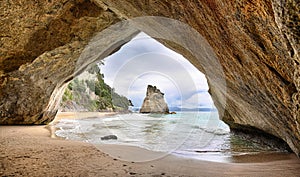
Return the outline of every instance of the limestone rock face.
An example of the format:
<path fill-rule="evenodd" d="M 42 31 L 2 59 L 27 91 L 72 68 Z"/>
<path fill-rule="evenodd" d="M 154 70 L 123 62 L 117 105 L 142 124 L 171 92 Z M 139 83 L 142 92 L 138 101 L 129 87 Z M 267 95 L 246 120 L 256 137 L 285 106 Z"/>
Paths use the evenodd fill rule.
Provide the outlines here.
<path fill-rule="evenodd" d="M 32 2 L 34 1 L 19 0 L 21 1 L 0 1 L 0 26 L 1 24 L 0 34 L 0 124 L 45 124 L 51 122 L 54 118 L 58 108 L 58 104 L 66 83 L 71 80 L 78 69 L 76 62 L 82 51 L 90 39 L 95 33 L 95 31 L 100 31 L 105 28 L 118 21 L 118 16 L 107 9 L 96 6 L 93 2 L 81 0 L 76 0 L 68 1 L 62 0 L 40 1 Z"/>
<path fill-rule="evenodd" d="M 147 90 L 146 96 L 143 102 L 142 106 L 140 110 L 140 113 L 169 113 L 169 109 L 164 99 L 164 93 L 162 93 L 158 88 L 157 90 L 156 86 L 148 85 Z"/>
<path fill-rule="evenodd" d="M 65 84 L 77 74 L 83 71 L 84 67 L 75 67 L 79 56 L 89 40 L 98 32 L 123 19 L 144 16 L 162 16 L 178 20 L 191 26 L 205 38 L 213 49 L 224 71 L 227 87 L 226 91 L 220 89 L 216 78 L 209 77 L 202 65 L 187 51 L 168 41 L 161 41 L 166 45 L 183 55 L 201 71 L 206 74 L 214 102 L 218 109 L 226 112 L 220 117 L 234 129 L 256 131 L 257 129 L 280 138 L 286 142 L 296 154 L 300 155 L 300 63 L 299 52 L 300 48 L 299 35 L 299 6 L 295 0 L 255 0 L 251 1 L 243 0 L 239 1 L 217 0 L 196 0 L 192 1 L 174 0 L 147 1 L 133 0 L 69 0 L 29 1 L 25 0 L 13 1 L 0 1 L 0 124 L 46 124 L 54 119 L 61 92 L 63 91 Z M 131 34 L 124 33 L 123 43 L 129 40 Z M 90 61 L 81 61 L 80 65 L 84 66 L 88 65 Z M 220 96 L 225 96 L 227 100 L 222 100 Z M 192 36 L 186 36 L 188 42 Z"/>

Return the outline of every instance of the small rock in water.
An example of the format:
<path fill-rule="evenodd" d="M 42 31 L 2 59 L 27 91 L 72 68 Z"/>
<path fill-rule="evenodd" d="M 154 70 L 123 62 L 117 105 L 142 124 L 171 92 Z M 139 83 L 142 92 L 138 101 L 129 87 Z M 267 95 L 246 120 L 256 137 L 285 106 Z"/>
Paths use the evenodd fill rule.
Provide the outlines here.
<path fill-rule="evenodd" d="M 115 135 L 109 135 L 107 136 L 101 137 L 101 140 L 109 140 L 114 139 L 112 140 L 117 140 L 117 136 Z"/>
<path fill-rule="evenodd" d="M 143 102 L 141 109 L 140 108 L 140 113 L 152 113 L 167 114 L 169 113 L 169 109 L 167 104 L 165 100 L 164 99 L 164 93 L 161 92 L 156 86 L 148 85 L 147 90 L 146 96 Z"/>

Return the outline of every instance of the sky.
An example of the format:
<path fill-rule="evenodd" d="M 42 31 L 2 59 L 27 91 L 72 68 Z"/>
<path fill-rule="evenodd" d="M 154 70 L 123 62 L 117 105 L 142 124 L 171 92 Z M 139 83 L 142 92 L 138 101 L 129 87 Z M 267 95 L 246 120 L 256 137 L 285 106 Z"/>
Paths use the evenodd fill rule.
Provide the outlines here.
<path fill-rule="evenodd" d="M 104 59 L 104 65 L 101 65 L 101 71 L 104 75 L 104 79 L 107 84 L 114 88 L 117 93 L 125 96 L 132 101 L 135 107 L 141 107 L 141 106 L 146 95 L 147 85 L 157 86 L 165 95 L 165 99 L 169 107 L 193 108 L 204 107 L 212 107 L 213 104 L 210 96 L 208 92 L 208 88 L 207 81 L 204 74 L 199 71 L 187 60 L 181 55 L 169 49 L 144 33 L 140 33 L 117 52 Z"/>

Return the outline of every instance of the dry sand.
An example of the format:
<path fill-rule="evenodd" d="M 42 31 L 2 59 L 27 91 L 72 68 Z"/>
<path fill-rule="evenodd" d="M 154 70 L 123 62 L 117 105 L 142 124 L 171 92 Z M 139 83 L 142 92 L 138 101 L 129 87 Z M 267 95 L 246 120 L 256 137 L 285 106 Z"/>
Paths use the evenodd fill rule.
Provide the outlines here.
<path fill-rule="evenodd" d="M 161 154 L 135 147 L 112 145 L 100 147 L 104 152 L 117 152 L 117 157 L 112 157 L 101 151 L 96 147 L 87 143 L 51 138 L 49 130 L 44 126 L 0 126 L 0 176 L 98 176 L 158 176 L 249 176 L 261 176 L 300 177 L 300 160 L 293 154 L 278 154 L 240 157 L 236 160 L 243 163 L 221 163 L 182 158 L 173 155 L 161 156 Z M 162 157 L 155 160 L 144 162 L 133 162 L 138 161 L 141 157 L 149 158 L 154 156 Z M 139 155 L 135 157 L 131 157 L 132 152 Z M 124 161 L 119 159 L 130 159 L 130 161 Z"/>

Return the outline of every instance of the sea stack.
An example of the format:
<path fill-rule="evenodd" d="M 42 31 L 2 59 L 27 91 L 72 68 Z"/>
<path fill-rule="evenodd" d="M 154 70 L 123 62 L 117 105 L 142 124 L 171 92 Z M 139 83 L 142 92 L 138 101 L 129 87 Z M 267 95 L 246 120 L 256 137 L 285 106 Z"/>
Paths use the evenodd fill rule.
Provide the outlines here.
<path fill-rule="evenodd" d="M 146 96 L 143 102 L 143 104 L 140 110 L 140 113 L 154 113 L 167 114 L 169 113 L 169 109 L 167 104 L 164 99 L 164 93 L 161 92 L 156 86 L 148 85 L 147 90 Z"/>

